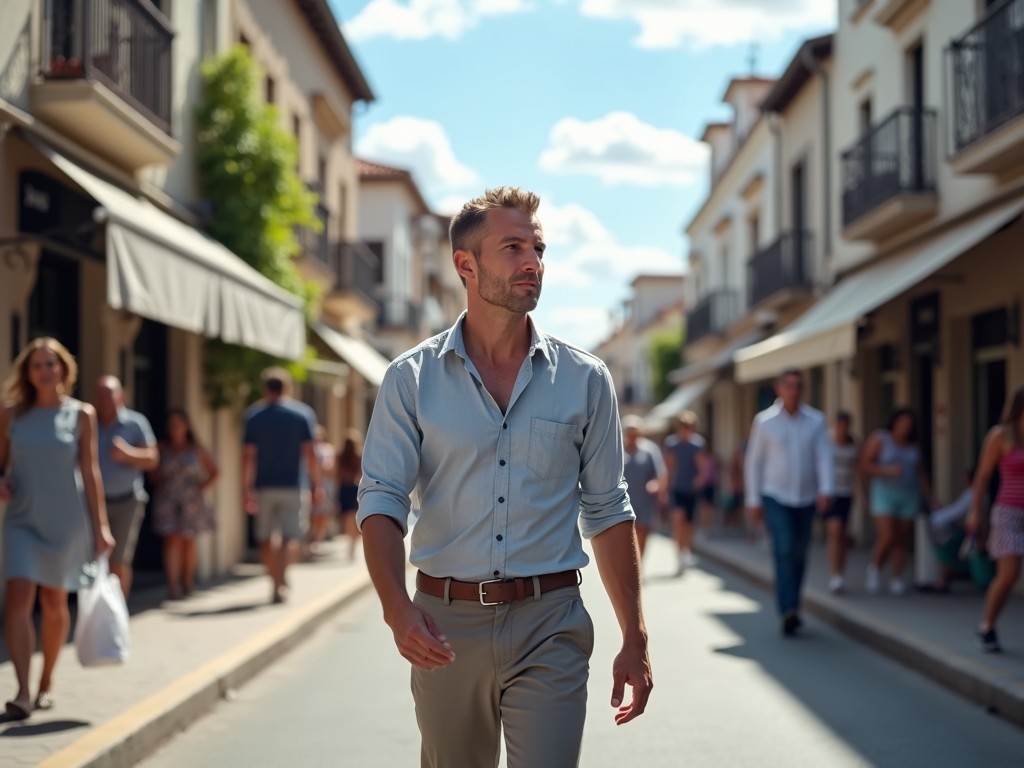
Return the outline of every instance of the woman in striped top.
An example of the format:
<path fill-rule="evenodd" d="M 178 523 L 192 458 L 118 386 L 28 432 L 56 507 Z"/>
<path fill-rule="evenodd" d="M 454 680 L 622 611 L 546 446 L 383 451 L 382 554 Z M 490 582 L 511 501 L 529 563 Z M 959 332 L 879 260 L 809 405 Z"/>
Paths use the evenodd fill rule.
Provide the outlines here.
<path fill-rule="evenodd" d="M 974 483 L 974 500 L 965 526 L 969 534 L 975 534 L 981 526 L 981 501 L 984 497 L 993 471 L 998 467 L 1000 474 L 1000 485 L 991 514 L 988 553 L 997 564 L 997 574 L 987 590 L 983 620 L 977 631 L 976 639 L 981 649 L 987 652 L 1001 651 L 995 628 L 999 614 L 1019 577 L 1024 549 L 1024 385 L 1016 391 L 1010 402 L 1002 423 L 992 428 L 986 438 Z"/>

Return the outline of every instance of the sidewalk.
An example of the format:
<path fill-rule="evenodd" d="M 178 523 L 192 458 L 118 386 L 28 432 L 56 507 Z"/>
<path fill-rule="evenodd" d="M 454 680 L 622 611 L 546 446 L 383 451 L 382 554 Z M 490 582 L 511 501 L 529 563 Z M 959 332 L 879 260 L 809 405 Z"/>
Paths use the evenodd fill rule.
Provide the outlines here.
<path fill-rule="evenodd" d="M 955 581 L 951 595 L 922 594 L 911 591 L 900 597 L 867 594 L 862 586 L 870 552 L 862 549 L 852 550 L 848 556 L 846 594 L 837 597 L 827 591 L 827 559 L 823 544 L 815 543 L 812 547 L 804 593 L 804 610 L 927 676 L 1019 726 L 1024 727 L 1024 608 L 1020 598 L 1012 598 L 999 623 L 1000 640 L 1005 650 L 1000 654 L 983 654 L 974 646 L 973 633 L 981 617 L 983 593 L 967 582 Z M 696 544 L 694 549 L 705 558 L 741 574 L 766 588 L 772 589 L 771 553 L 766 542 L 754 545 L 735 534 L 717 534 Z"/>
<path fill-rule="evenodd" d="M 309 634 L 310 630 L 370 584 L 362 560 L 346 562 L 343 543 L 327 542 L 316 561 L 297 565 L 288 571 L 293 593 L 286 605 L 269 605 L 269 582 L 258 565 L 237 565 L 234 578 L 198 592 L 184 601 L 159 605 L 159 592 L 132 596 L 132 655 L 125 666 L 85 670 L 79 666 L 71 643 L 64 649 L 55 676 L 56 708 L 19 723 L 8 722 L 0 713 L 0 762 L 5 766 L 130 766 L 152 751 L 155 746 L 190 723 Z M 5 654 L 0 665 L 0 690 L 4 700 L 14 692 L 14 671 Z M 38 653 L 33 660 L 33 686 L 41 663 Z"/>

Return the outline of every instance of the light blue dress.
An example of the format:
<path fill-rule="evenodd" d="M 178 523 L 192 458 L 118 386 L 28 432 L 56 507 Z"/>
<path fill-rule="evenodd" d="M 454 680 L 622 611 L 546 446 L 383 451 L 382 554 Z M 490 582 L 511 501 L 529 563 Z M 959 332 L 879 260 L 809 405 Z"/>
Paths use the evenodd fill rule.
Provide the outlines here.
<path fill-rule="evenodd" d="M 78 421 L 82 403 L 67 397 L 58 407 L 46 408 L 34 407 L 23 415 L 13 417 L 9 425 L 10 452 L 8 474 L 14 495 L 6 509 L 3 522 L 3 570 L 5 579 L 22 578 L 46 586 L 74 591 L 85 585 L 85 565 L 94 559 L 93 535 L 79 468 Z"/>

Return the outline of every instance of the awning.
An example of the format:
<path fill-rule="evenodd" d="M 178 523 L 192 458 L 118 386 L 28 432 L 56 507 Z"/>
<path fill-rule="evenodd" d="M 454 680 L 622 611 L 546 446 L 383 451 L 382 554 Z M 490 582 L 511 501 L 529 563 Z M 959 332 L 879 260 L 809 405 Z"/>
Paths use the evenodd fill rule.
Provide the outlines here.
<path fill-rule="evenodd" d="M 807 368 L 850 358 L 856 351 L 857 324 L 864 315 L 890 301 L 927 278 L 1011 222 L 1024 211 L 1024 203 L 1017 201 L 982 216 L 903 254 L 889 258 L 841 280 L 824 296 L 785 330 L 762 342 L 737 351 L 735 355 L 735 379 L 739 382 L 749 382 L 772 378 L 786 368 Z"/>
<path fill-rule="evenodd" d="M 735 339 L 724 348 L 708 359 L 682 367 L 669 373 L 668 378 L 672 383 L 681 384 L 696 379 L 711 373 L 719 373 L 732 366 L 735 353 L 739 350 L 757 342 L 765 336 L 764 330 L 756 329 Z"/>
<path fill-rule="evenodd" d="M 167 325 L 289 359 L 302 358 L 305 350 L 305 320 L 302 300 L 267 279 L 218 242 L 159 209 L 155 205 L 101 179 L 39 141 L 38 149 L 62 172 L 89 194 L 104 210 L 106 217 L 107 265 L 107 303 L 114 309 L 125 309 Z"/>
<path fill-rule="evenodd" d="M 688 408 L 709 390 L 716 380 L 716 376 L 711 374 L 688 382 L 679 386 L 663 401 L 654 407 L 647 415 L 644 420 L 646 429 L 653 431 L 664 429 L 672 419 Z"/>
<path fill-rule="evenodd" d="M 333 329 L 323 324 L 317 324 L 313 326 L 317 334 L 341 359 L 347 363 L 364 379 L 370 384 L 378 388 L 383 381 L 384 375 L 391 362 L 366 342 L 347 335 Z"/>

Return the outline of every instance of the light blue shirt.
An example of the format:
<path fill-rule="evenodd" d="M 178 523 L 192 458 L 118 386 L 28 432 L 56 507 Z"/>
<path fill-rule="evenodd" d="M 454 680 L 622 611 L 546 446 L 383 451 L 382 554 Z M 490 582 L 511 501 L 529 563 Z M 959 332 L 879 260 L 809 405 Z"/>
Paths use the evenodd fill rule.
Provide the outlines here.
<path fill-rule="evenodd" d="M 464 313 L 455 326 L 398 357 L 388 368 L 379 392 L 365 441 L 357 518 L 360 524 L 371 515 L 388 515 L 407 532 L 411 494 L 418 493 L 419 509 L 411 540 L 410 563 L 432 576 L 472 581 L 532 576 L 584 567 L 588 562 L 580 536 L 590 538 L 619 523 L 634 520 L 623 477 L 623 448 L 614 389 L 607 367 L 596 357 L 539 331 L 531 321 L 532 343 L 519 371 L 506 414 L 502 413 L 466 352 L 462 332 Z"/>
<path fill-rule="evenodd" d="M 818 494 L 832 497 L 834 493 L 834 462 L 825 417 L 821 412 L 802 403 L 796 413 L 791 414 L 783 408 L 780 400 L 759 414 L 754 419 L 745 458 L 745 478 L 747 507 L 761 506 L 763 497 L 767 496 L 786 506 L 803 507 L 813 505 Z"/>
<path fill-rule="evenodd" d="M 145 448 L 155 446 L 157 442 L 150 424 L 144 415 L 127 408 L 120 408 L 114 421 L 108 426 L 97 424 L 98 462 L 103 484 L 103 491 L 106 498 L 115 499 L 125 497 L 134 494 L 141 497 L 144 492 L 143 471 L 131 465 L 115 461 L 111 456 L 113 438 L 120 436 L 131 446 L 137 448 Z"/>

